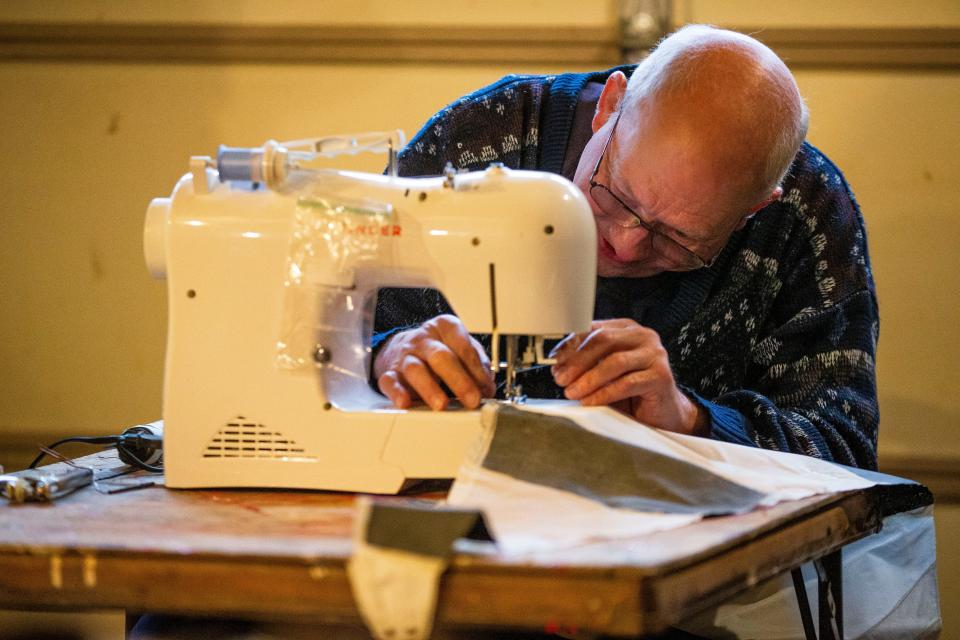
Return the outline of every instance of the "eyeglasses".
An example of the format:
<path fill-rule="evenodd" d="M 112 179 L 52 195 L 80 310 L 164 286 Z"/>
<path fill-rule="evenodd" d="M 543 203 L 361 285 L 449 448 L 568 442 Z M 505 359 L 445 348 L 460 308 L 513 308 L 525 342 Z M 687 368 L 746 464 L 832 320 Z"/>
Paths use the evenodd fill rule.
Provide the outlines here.
<path fill-rule="evenodd" d="M 717 257 L 707 260 L 642 219 L 636 211 L 625 203 L 606 186 L 596 181 L 597 175 L 604 157 L 622 113 L 622 109 L 618 113 L 589 181 L 591 197 L 601 210 L 603 214 L 611 219 L 617 225 L 626 228 L 641 227 L 646 231 L 652 250 L 668 261 L 676 270 L 694 270 L 711 266 Z"/>

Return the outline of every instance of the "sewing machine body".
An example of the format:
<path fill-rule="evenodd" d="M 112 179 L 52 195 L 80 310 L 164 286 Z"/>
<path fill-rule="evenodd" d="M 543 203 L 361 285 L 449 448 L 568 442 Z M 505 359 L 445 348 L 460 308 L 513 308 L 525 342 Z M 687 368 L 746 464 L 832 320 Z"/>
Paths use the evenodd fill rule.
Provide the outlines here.
<path fill-rule="evenodd" d="M 322 192 L 340 199 L 383 203 L 390 215 L 374 224 L 345 222 L 338 233 L 375 235 L 374 249 L 357 258 L 314 251 L 304 281 L 312 293 L 310 306 L 296 310 L 308 324 L 314 362 L 290 371 L 277 365 L 278 343 L 284 341 L 284 305 L 289 303 L 291 244 L 295 213 L 305 191 L 292 183 L 278 190 L 221 180 L 216 170 L 195 162 L 168 198 L 157 198 L 148 208 L 144 250 L 152 273 L 168 280 L 169 320 L 163 405 L 166 484 L 170 487 L 280 487 L 396 493 L 407 479 L 454 477 L 466 448 L 480 430 L 479 411 L 396 410 L 368 382 L 372 315 L 377 288 L 389 286 L 424 286 L 441 290 L 471 333 L 561 335 L 589 327 L 594 299 L 596 236 L 588 204 L 575 185 L 555 175 L 500 168 L 448 177 L 409 179 L 362 173 L 328 172 L 319 178 Z"/>

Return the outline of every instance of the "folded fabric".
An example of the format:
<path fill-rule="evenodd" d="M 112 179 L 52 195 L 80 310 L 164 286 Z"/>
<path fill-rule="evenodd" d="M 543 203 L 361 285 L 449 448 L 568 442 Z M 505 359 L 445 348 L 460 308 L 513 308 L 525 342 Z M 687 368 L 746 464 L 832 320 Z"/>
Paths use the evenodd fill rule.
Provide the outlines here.
<path fill-rule="evenodd" d="M 737 513 L 826 492 L 837 492 L 873 486 L 876 482 L 839 465 L 812 458 L 665 432 L 647 427 L 608 407 L 587 407 L 560 401 L 535 401 L 522 406 L 491 402 L 483 408 L 484 433 L 463 462 L 448 497 L 449 504 L 482 510 L 500 550 L 509 554 L 524 554 L 605 539 L 637 536 L 684 526 L 703 517 Z"/>

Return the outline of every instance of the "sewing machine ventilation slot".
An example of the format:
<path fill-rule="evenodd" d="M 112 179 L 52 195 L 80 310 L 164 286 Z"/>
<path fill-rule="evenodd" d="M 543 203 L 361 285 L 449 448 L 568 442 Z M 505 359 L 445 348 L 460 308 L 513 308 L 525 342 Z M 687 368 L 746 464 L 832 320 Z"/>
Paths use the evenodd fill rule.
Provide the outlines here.
<path fill-rule="evenodd" d="M 305 450 L 290 438 L 263 425 L 239 416 L 235 419 L 228 422 L 211 438 L 203 454 L 204 458 L 263 458 L 305 462 L 316 462 L 315 456 L 305 454 Z"/>

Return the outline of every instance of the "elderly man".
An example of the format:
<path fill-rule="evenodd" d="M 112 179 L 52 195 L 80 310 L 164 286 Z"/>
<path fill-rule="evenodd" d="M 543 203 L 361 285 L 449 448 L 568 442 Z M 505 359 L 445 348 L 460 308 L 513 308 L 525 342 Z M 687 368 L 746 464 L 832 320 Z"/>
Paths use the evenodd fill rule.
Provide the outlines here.
<path fill-rule="evenodd" d="M 473 171 L 497 160 L 511 167 L 552 171 L 572 179 L 591 203 L 598 231 L 598 277 L 594 322 L 588 333 L 568 337 L 556 350 L 558 362 L 549 373 L 522 381 L 530 396 L 570 398 L 588 405 L 611 405 L 650 426 L 876 468 L 877 413 L 874 359 L 879 322 L 862 216 L 840 171 L 804 139 L 808 115 L 791 73 L 774 53 L 751 37 L 705 26 L 689 26 L 666 38 L 640 65 L 596 73 L 507 77 L 456 102 L 435 114 L 399 156 L 402 175 L 438 175 L 446 163 Z M 438 292 L 385 289 L 379 298 L 373 374 L 381 391 L 400 408 L 421 400 L 436 410 L 448 406 L 444 386 L 470 408 L 495 392 L 482 343 L 469 335 Z"/>

